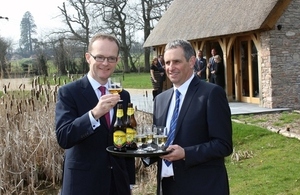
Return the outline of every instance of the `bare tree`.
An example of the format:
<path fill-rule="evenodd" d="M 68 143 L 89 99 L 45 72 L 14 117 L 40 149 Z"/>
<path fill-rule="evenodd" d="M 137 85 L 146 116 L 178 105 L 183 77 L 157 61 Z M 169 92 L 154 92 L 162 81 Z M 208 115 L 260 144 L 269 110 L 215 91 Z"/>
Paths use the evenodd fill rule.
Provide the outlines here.
<path fill-rule="evenodd" d="M 146 41 L 147 37 L 150 35 L 151 31 L 154 27 L 155 23 L 162 17 L 162 15 L 173 0 L 140 0 L 141 7 L 142 13 L 142 17 L 140 17 L 139 23 L 143 29 L 144 35 L 144 41 Z M 145 48 L 144 54 L 145 58 L 145 70 L 148 71 L 150 70 L 150 58 L 151 48 Z"/>
<path fill-rule="evenodd" d="M 90 29 L 90 17 L 88 13 L 88 9 L 90 4 L 89 1 L 83 0 L 68 0 L 70 6 L 66 7 L 65 1 L 62 6 L 63 7 L 58 7 L 60 10 L 65 20 L 64 20 L 68 27 L 69 28 L 65 31 L 60 32 L 65 35 L 69 33 L 68 39 L 75 40 L 79 41 L 86 44 L 88 46 L 89 41 Z M 70 7 L 74 9 L 69 13 Z"/>
<path fill-rule="evenodd" d="M 62 7 L 58 7 L 63 15 L 65 23 L 66 23 L 68 28 L 66 30 L 59 32 L 65 39 L 72 40 L 77 42 L 79 41 L 84 49 L 82 49 L 81 60 L 83 64 L 82 69 L 83 72 L 87 72 L 88 67 L 87 63 L 84 58 L 84 55 L 87 49 L 89 43 L 89 39 L 91 31 L 91 20 L 92 16 L 90 16 L 91 10 L 89 10 L 91 3 L 86 0 L 68 0 L 68 6 L 64 1 Z M 60 51 L 59 59 L 56 60 L 59 68 L 59 72 L 63 74 L 66 70 L 63 69 L 68 65 L 64 57 L 61 52 L 66 53 L 66 51 Z M 59 50 L 65 49 L 64 43 L 60 38 L 59 45 Z M 72 70 L 74 67 L 67 71 L 76 71 Z"/>
<path fill-rule="evenodd" d="M 71 33 L 65 38 L 80 41 L 88 46 L 88 41 L 91 33 L 100 31 L 113 34 L 120 40 L 122 63 L 124 67 L 124 72 L 137 71 L 137 69 L 135 65 L 141 55 L 142 54 L 131 54 L 131 48 L 133 44 L 135 47 L 135 51 L 137 51 L 137 46 L 140 46 L 134 38 L 137 31 L 143 29 L 144 33 L 144 40 L 148 37 L 154 25 L 153 20 L 157 22 L 172 0 L 150 0 L 130 1 L 130 5 L 128 0 L 113 0 L 109 1 L 105 0 L 68 0 L 68 7 L 64 2 L 62 7 L 59 7 L 69 29 L 60 33 Z M 148 72 L 150 68 L 149 61 L 150 52 L 150 48 L 145 48 L 145 66 Z M 74 8 L 73 13 L 69 8 Z"/>
<path fill-rule="evenodd" d="M 45 43 L 41 41 L 40 42 L 36 40 L 34 49 L 36 54 L 37 59 L 36 60 L 35 67 L 38 75 L 41 75 L 48 76 L 47 63 L 47 56 L 45 51 L 49 48 L 47 48 L 47 43 Z"/>
<path fill-rule="evenodd" d="M 6 77 L 7 75 L 8 69 L 7 71 L 8 67 L 6 57 L 7 51 L 10 45 L 10 43 L 4 39 L 5 38 L 0 37 L 0 68 L 1 73 L 0 78 Z"/>
<path fill-rule="evenodd" d="M 114 34 L 120 41 L 120 48 L 122 57 L 122 61 L 124 68 L 123 72 L 130 72 L 129 61 L 131 46 L 133 36 L 135 29 L 134 20 L 132 20 L 130 14 L 127 13 L 129 12 L 128 1 L 126 0 L 114 0 L 110 1 L 93 1 L 97 6 L 97 10 L 102 10 L 94 17 L 101 17 L 103 21 L 102 28 L 106 29 L 107 33 Z M 133 69 L 137 70 L 133 65 Z"/>

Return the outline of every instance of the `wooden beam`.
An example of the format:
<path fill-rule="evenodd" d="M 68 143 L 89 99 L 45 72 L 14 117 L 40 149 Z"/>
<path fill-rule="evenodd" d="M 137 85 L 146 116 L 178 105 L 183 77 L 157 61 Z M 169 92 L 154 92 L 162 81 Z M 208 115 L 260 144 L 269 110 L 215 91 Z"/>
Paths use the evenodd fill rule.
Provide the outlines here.
<path fill-rule="evenodd" d="M 235 40 L 236 40 L 236 36 L 232 36 L 231 38 L 230 36 L 227 46 L 227 50 L 226 52 L 229 56 L 230 53 L 230 49 L 231 51 L 232 45 L 233 45 Z M 229 57 L 228 55 L 227 57 Z"/>
<path fill-rule="evenodd" d="M 272 10 L 269 14 L 265 21 L 262 23 L 261 28 L 263 28 L 272 29 L 278 20 L 279 19 L 290 4 L 292 0 L 278 0 L 276 4 Z"/>
<path fill-rule="evenodd" d="M 258 51 L 262 50 L 261 49 L 260 41 L 259 38 L 259 34 L 258 33 L 254 33 L 250 35 L 252 40 L 254 43 Z"/>

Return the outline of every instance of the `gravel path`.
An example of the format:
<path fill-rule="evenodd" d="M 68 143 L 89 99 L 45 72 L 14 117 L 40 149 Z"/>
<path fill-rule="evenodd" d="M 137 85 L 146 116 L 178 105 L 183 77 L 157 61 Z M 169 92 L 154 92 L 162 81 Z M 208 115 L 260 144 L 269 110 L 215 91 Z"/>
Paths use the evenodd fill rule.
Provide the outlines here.
<path fill-rule="evenodd" d="M 26 88 L 29 88 L 27 87 L 31 85 L 30 79 L 28 78 L 17 78 L 13 79 L 0 79 L 0 85 L 3 90 L 4 85 L 8 86 L 7 87 L 7 90 L 18 90 L 20 85 L 23 84 L 24 86 L 24 83 Z"/>
<path fill-rule="evenodd" d="M 135 107 L 140 110 L 148 112 L 152 112 L 153 101 L 152 100 L 152 89 L 125 89 L 130 92 L 131 98 L 131 100 L 134 106 Z M 0 79 L 0 85 L 3 90 L 3 88 L 5 84 L 7 88 L 7 91 L 14 90 L 19 90 L 19 86 L 21 85 L 25 85 L 25 89 L 30 90 L 31 88 L 31 79 L 29 78 L 18 78 L 14 79 Z"/>

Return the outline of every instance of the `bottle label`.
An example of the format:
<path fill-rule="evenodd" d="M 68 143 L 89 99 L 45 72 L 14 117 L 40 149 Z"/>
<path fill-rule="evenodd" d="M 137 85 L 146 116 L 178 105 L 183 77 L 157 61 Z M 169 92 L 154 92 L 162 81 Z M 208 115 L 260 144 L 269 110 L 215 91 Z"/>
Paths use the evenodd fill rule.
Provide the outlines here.
<path fill-rule="evenodd" d="M 126 133 L 120 130 L 118 130 L 114 132 L 113 137 L 114 146 L 118 148 L 121 148 L 126 145 Z"/>
<path fill-rule="evenodd" d="M 123 115 L 123 110 L 121 109 L 117 109 L 116 117 L 118 118 L 122 118 L 124 114 Z"/>
<path fill-rule="evenodd" d="M 136 134 L 136 130 L 132 128 L 126 128 L 126 135 L 127 143 L 129 144 L 133 142 L 135 138 Z"/>
<path fill-rule="evenodd" d="M 130 107 L 129 107 L 127 111 L 127 115 L 130 116 L 134 114 L 134 109 Z"/>

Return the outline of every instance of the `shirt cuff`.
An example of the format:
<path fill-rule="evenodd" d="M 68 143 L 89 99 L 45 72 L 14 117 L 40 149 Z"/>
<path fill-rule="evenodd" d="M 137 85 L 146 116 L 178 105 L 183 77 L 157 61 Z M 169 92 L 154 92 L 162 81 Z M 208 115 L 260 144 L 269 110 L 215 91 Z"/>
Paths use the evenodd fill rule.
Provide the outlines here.
<path fill-rule="evenodd" d="M 99 119 L 97 120 L 94 118 L 90 110 L 89 112 L 88 115 L 89 113 L 89 117 L 93 130 L 94 130 L 98 127 L 100 126 L 100 120 Z"/>

